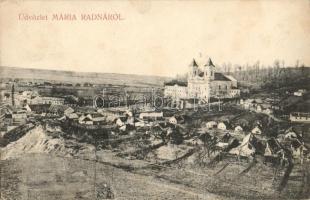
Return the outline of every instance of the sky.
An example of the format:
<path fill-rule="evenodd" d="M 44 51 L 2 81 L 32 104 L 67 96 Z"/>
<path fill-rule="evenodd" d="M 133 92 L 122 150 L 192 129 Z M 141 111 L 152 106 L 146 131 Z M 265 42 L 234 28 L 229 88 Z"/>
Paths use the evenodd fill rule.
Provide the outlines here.
<path fill-rule="evenodd" d="M 297 60 L 310 67 L 310 1 L 306 0 L 292 1 L 279 0 L 245 1 L 230 0 L 210 1 L 197 0 L 187 1 L 167 1 L 163 0 L 155 1 L 96 1 L 88 0 L 71 2 L 67 0 L 54 0 L 47 2 L 39 0 L 17 0 L 13 1 L 0 1 L 0 65 L 5 66 L 91 72 L 138 74 L 166 76 L 171 76 L 188 72 L 188 67 L 193 58 L 201 54 L 206 57 L 211 57 L 213 62 L 218 65 L 229 62 L 233 64 L 252 64 L 259 60 L 262 65 L 272 65 L 275 59 L 284 60 L 286 65 L 294 65 Z M 93 13 L 115 13 L 120 14 L 122 20 L 108 21 L 80 21 L 80 15 Z M 53 14 L 69 14 L 77 16 L 77 20 L 59 21 L 51 19 Z M 19 18 L 20 14 L 48 16 L 48 20 L 26 20 Z"/>

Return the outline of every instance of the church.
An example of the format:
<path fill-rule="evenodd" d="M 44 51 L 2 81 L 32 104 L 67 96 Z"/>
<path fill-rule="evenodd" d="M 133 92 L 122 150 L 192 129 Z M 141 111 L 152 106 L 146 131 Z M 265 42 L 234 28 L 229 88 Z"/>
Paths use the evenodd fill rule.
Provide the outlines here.
<path fill-rule="evenodd" d="M 210 57 L 204 62 L 197 62 L 194 58 L 189 66 L 189 70 L 187 76 L 187 81 L 183 81 L 175 80 L 165 83 L 164 94 L 165 97 L 169 97 L 177 100 L 184 99 L 191 99 L 195 98 L 209 102 L 211 97 L 218 98 L 234 98 L 240 96 L 240 91 L 237 87 L 237 80 L 231 76 L 227 76 L 223 74 L 215 71 L 217 70 Z"/>

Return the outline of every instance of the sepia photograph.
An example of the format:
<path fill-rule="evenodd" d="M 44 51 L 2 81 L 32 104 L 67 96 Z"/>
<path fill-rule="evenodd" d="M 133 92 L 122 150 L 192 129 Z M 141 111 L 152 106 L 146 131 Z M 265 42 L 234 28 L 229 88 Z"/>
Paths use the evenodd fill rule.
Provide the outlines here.
<path fill-rule="evenodd" d="M 0 200 L 104 200 L 108 199 L 127 200 L 266 200 L 310 200 L 310 0 L 188 0 L 79 0 L 75 1 L 63 0 L 1 0 L 0 5 Z"/>

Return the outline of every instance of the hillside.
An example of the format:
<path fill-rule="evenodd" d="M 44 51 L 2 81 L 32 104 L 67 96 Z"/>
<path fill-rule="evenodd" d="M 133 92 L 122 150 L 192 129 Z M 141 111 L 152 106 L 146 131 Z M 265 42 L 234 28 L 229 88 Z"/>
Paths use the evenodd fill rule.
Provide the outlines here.
<path fill-rule="evenodd" d="M 288 67 L 284 68 L 266 68 L 250 69 L 242 71 L 236 71 L 230 74 L 236 78 L 242 85 L 251 86 L 259 86 L 263 88 L 272 90 L 276 88 L 281 88 L 291 90 L 289 89 L 302 88 L 309 89 L 310 85 L 310 67 Z"/>
<path fill-rule="evenodd" d="M 63 71 L 53 70 L 33 69 L 29 68 L 7 67 L 2 66 L 0 69 L 0 78 L 23 79 L 30 80 L 39 79 L 43 80 L 64 82 L 71 83 L 79 83 L 88 82 L 96 84 L 107 84 L 118 85 L 127 84 L 125 85 L 155 86 L 162 85 L 165 81 L 170 79 L 166 77 L 139 75 L 122 74 L 114 73 L 103 73 L 85 72 Z"/>

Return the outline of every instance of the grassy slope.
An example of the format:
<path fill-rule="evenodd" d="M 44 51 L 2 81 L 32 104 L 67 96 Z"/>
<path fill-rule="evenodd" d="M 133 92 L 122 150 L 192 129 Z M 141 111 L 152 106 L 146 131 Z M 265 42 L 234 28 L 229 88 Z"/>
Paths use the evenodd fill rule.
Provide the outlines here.
<path fill-rule="evenodd" d="M 121 199 L 211 199 L 225 199 L 209 193 L 201 194 L 195 192 L 190 189 L 177 184 L 169 183 L 154 178 L 150 176 L 145 176 L 137 174 L 133 174 L 117 168 L 100 163 L 96 163 L 92 161 L 58 157 L 46 154 L 28 154 L 16 160 L 11 160 L 1 161 L 1 196 L 5 199 L 95 199 L 94 195 L 101 191 L 104 184 L 110 187 L 116 198 Z"/>

